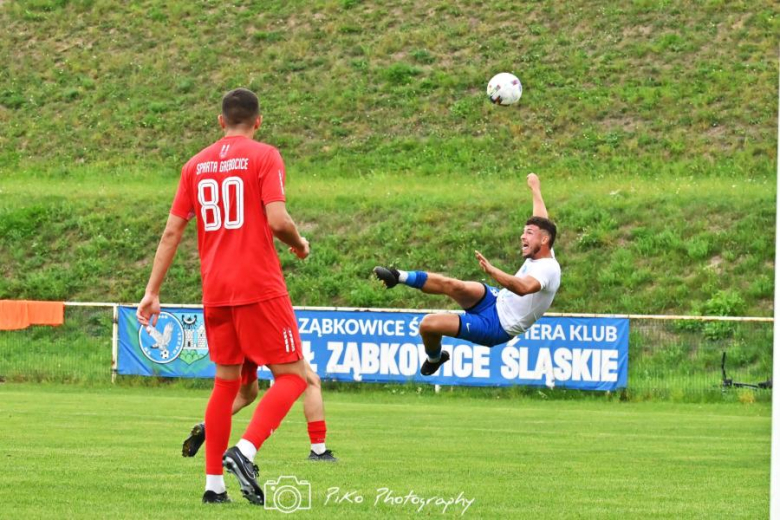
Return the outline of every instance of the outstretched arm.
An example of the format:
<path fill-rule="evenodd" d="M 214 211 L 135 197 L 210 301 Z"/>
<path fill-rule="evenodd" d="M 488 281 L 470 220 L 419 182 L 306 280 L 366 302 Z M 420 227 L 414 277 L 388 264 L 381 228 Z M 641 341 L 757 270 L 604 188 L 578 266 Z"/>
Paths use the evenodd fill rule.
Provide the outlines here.
<path fill-rule="evenodd" d="M 534 173 L 530 173 L 527 177 L 527 183 L 532 192 L 533 200 L 533 216 L 548 218 L 548 214 L 541 192 L 539 177 Z"/>
<path fill-rule="evenodd" d="M 531 276 L 525 276 L 519 277 L 511 275 L 493 266 L 479 251 L 475 251 L 475 255 L 479 262 L 481 268 L 499 284 L 517 295 L 521 296 L 538 292 L 541 290 L 541 283 L 535 278 Z"/>
<path fill-rule="evenodd" d="M 152 270 L 145 294 L 137 309 L 137 318 L 142 325 L 147 326 L 151 322 L 152 327 L 156 325 L 157 317 L 160 312 L 159 293 L 163 280 L 172 262 L 188 221 L 171 213 L 169 217 L 155 256 Z"/>

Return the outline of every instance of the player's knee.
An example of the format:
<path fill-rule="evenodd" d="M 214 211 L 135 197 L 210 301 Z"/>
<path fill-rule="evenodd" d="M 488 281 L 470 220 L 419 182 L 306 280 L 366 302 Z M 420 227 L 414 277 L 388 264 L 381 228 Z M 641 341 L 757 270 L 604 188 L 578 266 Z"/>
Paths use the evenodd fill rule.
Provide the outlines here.
<path fill-rule="evenodd" d="M 445 288 L 445 293 L 452 295 L 458 295 L 462 294 L 465 290 L 465 284 L 461 280 L 450 278 L 446 278 L 444 282 Z"/>
<path fill-rule="evenodd" d="M 445 292 L 451 292 L 455 290 L 457 285 L 457 283 L 456 285 L 457 280 L 450 278 L 444 278 L 442 281 L 442 285 L 444 286 Z"/>
<path fill-rule="evenodd" d="M 292 363 L 276 364 L 269 364 L 267 366 L 275 378 L 288 374 L 295 375 L 301 378 L 305 383 L 307 380 L 305 365 L 303 361 L 300 359 Z"/>
<path fill-rule="evenodd" d="M 317 374 L 307 370 L 307 376 L 306 380 L 309 388 L 320 389 L 321 387 L 321 379 Z"/>
<path fill-rule="evenodd" d="M 436 316 L 432 315 L 426 315 L 421 321 L 419 330 L 421 334 L 429 334 L 438 332 L 438 320 Z"/>

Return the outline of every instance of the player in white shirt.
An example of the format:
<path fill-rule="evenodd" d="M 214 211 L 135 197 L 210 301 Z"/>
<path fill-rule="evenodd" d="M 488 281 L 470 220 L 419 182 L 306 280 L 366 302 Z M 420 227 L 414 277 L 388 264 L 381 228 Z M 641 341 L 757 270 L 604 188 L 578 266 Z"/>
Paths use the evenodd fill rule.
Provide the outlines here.
<path fill-rule="evenodd" d="M 527 176 L 527 183 L 533 195 L 533 216 L 527 220 L 521 239 L 524 263 L 514 276 L 494 267 L 480 252 L 474 251 L 481 268 L 500 285 L 504 287 L 502 291 L 481 282 L 463 281 L 438 274 L 421 271 L 404 271 L 393 268 L 375 267 L 373 272 L 389 289 L 400 283 L 419 289 L 428 294 L 442 294 L 450 297 L 465 310 L 464 314 L 443 313 L 426 315 L 420 325 L 420 331 L 428 358 L 421 368 L 421 375 L 433 375 L 451 356 L 441 348 L 442 336 L 456 337 L 490 347 L 504 343 L 528 330 L 549 308 L 560 285 L 560 267 L 552 250 L 557 231 L 555 224 L 549 218 L 541 193 L 540 182 L 536 174 L 532 173 Z"/>

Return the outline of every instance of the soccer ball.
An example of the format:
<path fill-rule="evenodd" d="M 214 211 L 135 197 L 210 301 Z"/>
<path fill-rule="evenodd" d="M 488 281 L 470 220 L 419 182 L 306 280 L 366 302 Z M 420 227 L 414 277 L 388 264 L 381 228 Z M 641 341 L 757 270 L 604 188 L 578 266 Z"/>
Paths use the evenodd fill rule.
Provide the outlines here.
<path fill-rule="evenodd" d="M 519 79 L 514 75 L 510 73 L 499 73 L 490 80 L 487 87 L 487 94 L 492 103 L 504 106 L 515 104 L 519 101 L 522 95 L 522 85 Z"/>

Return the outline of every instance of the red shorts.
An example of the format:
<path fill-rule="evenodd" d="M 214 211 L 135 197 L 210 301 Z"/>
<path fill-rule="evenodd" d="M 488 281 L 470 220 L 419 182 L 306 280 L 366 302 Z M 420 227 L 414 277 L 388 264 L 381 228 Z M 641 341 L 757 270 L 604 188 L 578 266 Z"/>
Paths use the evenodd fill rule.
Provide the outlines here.
<path fill-rule="evenodd" d="M 303 358 L 300 338 L 294 312 L 288 295 L 247 305 L 234 306 L 204 307 L 204 316 L 210 359 L 215 363 L 225 365 L 243 364 L 247 359 L 258 366 L 291 363 Z"/>

